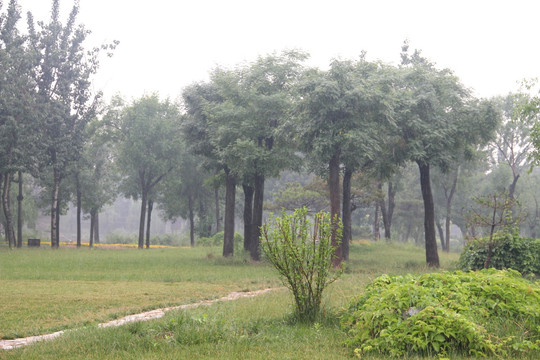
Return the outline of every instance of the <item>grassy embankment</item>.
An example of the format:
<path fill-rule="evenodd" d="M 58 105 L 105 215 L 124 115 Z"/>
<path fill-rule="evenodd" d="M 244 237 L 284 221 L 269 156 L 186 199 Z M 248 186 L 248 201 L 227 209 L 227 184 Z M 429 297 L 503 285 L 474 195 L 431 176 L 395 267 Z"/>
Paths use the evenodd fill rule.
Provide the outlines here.
<path fill-rule="evenodd" d="M 294 324 L 291 320 L 292 300 L 288 292 L 282 289 L 251 299 L 243 299 L 190 310 L 170 312 L 162 319 L 126 325 L 119 328 L 98 329 L 97 323 L 144 310 L 220 297 L 232 291 L 244 291 L 280 286 L 275 272 L 266 264 L 253 265 L 241 259 L 221 259 L 218 248 L 136 250 L 40 249 L 11 251 L 0 248 L 0 332 L 4 338 L 51 332 L 60 329 L 83 329 L 70 332 L 56 340 L 0 353 L 0 359 L 192 359 L 208 358 L 233 359 L 340 359 L 353 356 L 350 350 L 342 346 L 345 334 L 339 329 L 337 317 L 338 310 L 359 294 L 367 283 L 382 273 L 395 274 L 426 272 L 423 249 L 412 246 L 356 243 L 351 247 L 351 259 L 347 273 L 327 290 L 325 302 L 326 315 L 315 325 Z M 442 269 L 451 269 L 458 254 L 441 254 Z"/>

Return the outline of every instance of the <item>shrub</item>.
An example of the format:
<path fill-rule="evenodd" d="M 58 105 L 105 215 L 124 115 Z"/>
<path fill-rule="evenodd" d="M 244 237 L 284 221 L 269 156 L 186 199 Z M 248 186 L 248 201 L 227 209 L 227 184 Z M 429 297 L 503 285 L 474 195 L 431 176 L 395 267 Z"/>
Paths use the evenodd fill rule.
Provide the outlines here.
<path fill-rule="evenodd" d="M 224 238 L 224 232 L 222 231 L 217 233 L 210 237 L 203 237 L 199 238 L 196 242 L 197 245 L 208 247 L 213 246 L 219 246 L 223 244 Z M 240 233 L 235 232 L 233 240 L 235 249 L 236 250 L 243 246 L 243 237 Z"/>
<path fill-rule="evenodd" d="M 106 238 L 105 243 L 112 244 L 137 244 L 138 240 L 138 238 L 137 234 L 132 233 L 132 234 L 117 232 L 111 232 L 107 234 Z"/>
<path fill-rule="evenodd" d="M 296 314 L 299 320 L 306 321 L 314 321 L 319 315 L 323 290 L 340 275 L 341 271 L 331 272 L 335 248 L 331 244 L 331 237 L 332 227 L 329 214 L 320 212 L 315 215 L 313 225 L 307 215 L 307 208 L 295 210 L 293 214 L 289 216 L 284 210 L 281 217 L 272 217 L 262 226 L 261 248 L 268 259 L 277 270 L 284 284 L 293 292 L 296 308 Z"/>
<path fill-rule="evenodd" d="M 510 352 L 525 351 L 540 352 L 540 286 L 523 279 L 519 273 L 512 270 L 500 270 L 490 269 L 477 272 L 434 273 L 417 276 L 381 276 L 368 286 L 364 295 L 352 303 L 342 316 L 342 325 L 350 337 L 347 344 L 355 348 L 357 356 L 372 352 L 401 357 L 414 353 L 425 355 L 439 354 L 444 355 L 451 351 L 464 352 L 474 356 L 508 356 Z M 510 333 L 501 329 L 501 324 L 510 324 L 514 327 Z"/>
<path fill-rule="evenodd" d="M 521 237 L 517 234 L 499 232 L 494 235 L 492 243 L 492 255 L 490 263 L 490 267 L 498 269 L 505 269 L 510 268 L 518 271 L 524 274 L 533 274 L 540 275 L 540 239 L 534 239 Z M 465 271 L 482 269 L 488 255 L 489 247 L 488 238 L 480 238 L 469 243 L 464 249 L 459 260 L 458 265 L 460 269 Z"/>

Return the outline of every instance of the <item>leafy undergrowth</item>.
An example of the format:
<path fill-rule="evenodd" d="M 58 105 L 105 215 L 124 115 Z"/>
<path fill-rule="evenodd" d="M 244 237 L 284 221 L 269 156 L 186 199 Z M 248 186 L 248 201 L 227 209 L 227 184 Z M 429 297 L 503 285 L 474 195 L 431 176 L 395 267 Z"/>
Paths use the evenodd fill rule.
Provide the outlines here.
<path fill-rule="evenodd" d="M 355 355 L 383 354 L 396 357 L 413 354 L 442 356 L 459 353 L 475 356 L 540 356 L 540 286 L 524 279 L 517 271 L 488 269 L 477 272 L 433 273 L 418 275 L 392 276 L 382 275 L 367 287 L 363 296 L 351 303 L 342 318 L 342 325 L 350 337 L 345 343 L 354 348 Z"/>

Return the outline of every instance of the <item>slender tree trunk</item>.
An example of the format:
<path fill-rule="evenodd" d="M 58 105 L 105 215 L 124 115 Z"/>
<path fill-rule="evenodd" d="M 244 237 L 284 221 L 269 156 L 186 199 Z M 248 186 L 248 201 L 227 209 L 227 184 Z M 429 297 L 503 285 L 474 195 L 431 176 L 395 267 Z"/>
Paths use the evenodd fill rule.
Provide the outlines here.
<path fill-rule="evenodd" d="M 341 242 L 338 236 L 339 223 L 341 215 L 340 212 L 340 180 L 339 182 L 340 158 L 339 153 L 334 154 L 329 163 L 329 178 L 330 200 L 330 211 L 332 227 L 331 242 L 332 246 L 335 247 L 334 256 L 332 262 L 334 268 L 340 267 L 342 262 L 342 254 L 343 254 Z"/>
<path fill-rule="evenodd" d="M 216 233 L 219 233 L 221 230 L 220 208 L 219 197 L 219 188 L 217 185 L 214 189 L 215 205 L 216 225 Z"/>
<path fill-rule="evenodd" d="M 3 207 L 5 218 L 6 223 L 5 230 L 6 239 L 8 243 L 10 248 L 15 247 L 16 245 L 16 240 L 13 225 L 13 220 L 12 216 L 10 203 L 11 203 L 10 197 L 11 179 L 11 173 L 7 172 L 4 176 L 4 186 L 2 200 Z"/>
<path fill-rule="evenodd" d="M 138 246 L 139 250 L 144 248 L 144 235 L 145 225 L 146 215 L 147 195 L 147 191 L 144 187 L 142 190 L 141 205 L 140 216 L 139 227 Z"/>
<path fill-rule="evenodd" d="M 424 224 L 425 238 L 426 260 L 429 267 L 440 267 L 436 241 L 434 218 L 434 205 L 430 181 L 430 168 L 429 164 L 418 162 L 417 163 L 419 167 L 421 188 L 424 205 Z"/>
<path fill-rule="evenodd" d="M 18 203 L 17 214 L 17 248 L 21 248 L 22 246 L 23 238 L 22 240 L 23 234 L 22 235 L 23 225 L 22 203 L 24 199 L 23 192 L 23 176 L 22 171 L 18 170 L 18 188 L 19 192 L 17 198 Z"/>
<path fill-rule="evenodd" d="M 452 185 L 447 195 L 446 194 L 447 193 L 445 190 L 446 199 L 446 206 L 445 229 L 445 247 L 443 248 L 446 252 L 450 252 L 450 232 L 452 213 L 452 200 L 456 190 L 457 185 L 457 181 L 459 174 L 459 165 L 456 170 L 452 181 Z"/>
<path fill-rule="evenodd" d="M 244 251 L 250 251 L 252 240 L 252 235 L 253 211 L 253 202 L 254 190 L 253 186 L 244 183 L 242 186 L 244 194 L 244 211 L 243 215 L 244 225 Z"/>
<path fill-rule="evenodd" d="M 508 196 L 510 199 L 514 199 L 515 190 L 517 182 L 520 176 L 519 174 L 515 175 L 514 174 L 513 180 L 509 187 L 509 192 Z"/>
<path fill-rule="evenodd" d="M 57 228 L 56 237 L 56 242 L 58 245 L 59 247 L 60 239 L 60 218 L 61 200 L 62 200 L 59 196 L 58 205 L 58 210 L 56 213 L 56 230 Z"/>
<path fill-rule="evenodd" d="M 153 201 L 152 199 L 148 199 L 148 213 L 147 218 L 146 237 L 146 248 L 149 249 L 150 247 L 150 239 L 151 223 L 151 219 L 153 207 Z"/>
<path fill-rule="evenodd" d="M 343 258 L 344 262 L 349 260 L 350 244 L 352 237 L 352 223 L 351 219 L 352 215 L 351 196 L 351 180 L 353 171 L 349 169 L 345 169 L 343 180 L 343 200 L 342 207 L 343 229 L 342 244 Z"/>
<path fill-rule="evenodd" d="M 225 220 L 223 255 L 225 257 L 234 256 L 234 236 L 235 206 L 236 184 L 236 178 L 232 175 L 228 169 L 226 169 L 226 188 L 225 211 Z"/>
<path fill-rule="evenodd" d="M 95 211 L 93 208 L 90 212 L 90 228 L 89 243 L 89 247 L 93 247 L 94 242 L 94 238 L 95 220 Z"/>
<path fill-rule="evenodd" d="M 53 173 L 53 188 L 51 206 L 51 231 L 50 235 L 51 241 L 51 248 L 59 248 L 59 243 L 57 240 L 59 239 L 58 234 L 59 231 L 58 226 L 57 216 L 59 212 L 59 196 L 60 180 L 60 176 L 58 170 L 54 168 Z"/>
<path fill-rule="evenodd" d="M 391 230 L 393 215 L 395 207 L 395 200 L 396 190 L 398 190 L 394 187 L 392 182 L 388 182 L 388 207 L 387 211 L 388 227 L 388 239 L 391 239 Z"/>
<path fill-rule="evenodd" d="M 79 247 L 80 249 L 82 240 L 81 233 L 81 228 L 82 206 L 82 195 L 80 183 L 79 174 L 76 174 L 75 178 L 76 182 L 76 203 L 77 211 L 76 209 L 77 215 L 77 221 L 76 219 L 77 225 L 77 243 L 76 245 L 78 249 Z"/>
<path fill-rule="evenodd" d="M 384 195 L 380 200 L 380 206 L 383 224 L 385 237 L 386 240 L 389 241 L 391 240 L 390 235 L 390 222 L 388 212 L 386 205 L 386 201 L 384 197 Z M 382 182 L 379 182 L 378 187 L 379 193 L 382 194 L 382 190 L 383 184 Z"/>
<path fill-rule="evenodd" d="M 261 230 L 263 218 L 263 209 L 264 193 L 265 179 L 264 175 L 255 175 L 254 192 L 252 234 L 250 250 L 250 256 L 252 260 L 259 261 L 260 259 L 260 242 Z"/>
<path fill-rule="evenodd" d="M 96 209 L 95 219 L 94 228 L 94 242 L 95 244 L 99 244 L 101 242 L 100 240 L 100 236 L 99 215 L 99 211 L 100 210 Z"/>
<path fill-rule="evenodd" d="M 436 224 L 436 226 L 439 233 L 440 241 L 442 250 L 445 251 L 446 251 L 445 245 L 446 247 L 445 236 L 444 231 L 441 223 L 437 217 Z"/>
<path fill-rule="evenodd" d="M 189 218 L 190 228 L 190 247 L 194 247 L 195 243 L 194 236 L 195 230 L 194 209 L 194 200 L 192 194 L 189 194 L 188 197 Z"/>
<path fill-rule="evenodd" d="M 376 241 L 380 240 L 380 203 L 378 202 L 376 202 L 375 206 L 374 223 L 373 228 L 374 240 Z"/>

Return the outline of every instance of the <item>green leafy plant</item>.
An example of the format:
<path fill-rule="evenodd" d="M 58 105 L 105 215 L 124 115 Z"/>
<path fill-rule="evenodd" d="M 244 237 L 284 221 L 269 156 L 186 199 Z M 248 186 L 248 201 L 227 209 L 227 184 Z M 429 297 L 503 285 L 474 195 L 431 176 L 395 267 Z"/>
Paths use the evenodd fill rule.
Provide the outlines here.
<path fill-rule="evenodd" d="M 322 295 L 324 289 L 341 275 L 342 271 L 332 271 L 332 260 L 335 255 L 335 248 L 331 244 L 332 224 L 328 213 L 320 212 L 314 215 L 313 222 L 308 216 L 308 209 L 304 208 L 295 210 L 292 214 L 287 214 L 284 210 L 281 217 L 272 217 L 262 226 L 261 246 L 267 258 L 278 271 L 283 282 L 292 292 L 294 297 L 297 317 L 303 321 L 315 321 L 320 312 Z M 341 226 L 339 226 L 338 235 L 341 239 Z"/>
<path fill-rule="evenodd" d="M 517 271 L 488 269 L 477 272 L 433 273 L 416 276 L 381 276 L 368 286 L 364 295 L 352 303 L 342 316 L 342 325 L 350 337 L 346 343 L 354 348 L 358 356 L 368 353 L 376 353 L 399 357 L 412 353 L 445 355 L 451 352 L 461 352 L 475 356 L 507 356 L 514 353 L 532 351 L 537 355 L 540 351 L 540 287 L 524 279 Z M 512 324 L 516 328 L 511 332 L 501 328 L 501 324 Z"/>
<path fill-rule="evenodd" d="M 532 274 L 540 275 L 540 239 L 536 239 L 521 237 L 516 233 L 498 232 L 493 237 L 491 241 L 486 237 L 471 241 L 464 249 L 459 259 L 458 266 L 461 270 L 467 271 L 480 269 L 484 267 L 490 245 L 492 252 L 490 266 L 497 269 L 503 269 L 510 268 L 527 275 Z"/>

